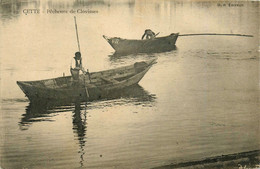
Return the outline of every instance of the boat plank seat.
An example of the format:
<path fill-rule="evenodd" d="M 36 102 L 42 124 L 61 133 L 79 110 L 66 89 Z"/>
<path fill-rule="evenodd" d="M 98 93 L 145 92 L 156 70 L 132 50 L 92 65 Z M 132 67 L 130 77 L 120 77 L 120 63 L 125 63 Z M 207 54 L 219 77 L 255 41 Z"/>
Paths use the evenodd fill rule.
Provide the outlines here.
<path fill-rule="evenodd" d="M 111 83 L 115 84 L 120 82 L 114 79 L 101 76 L 100 78 L 105 81 Z"/>
<path fill-rule="evenodd" d="M 120 74 L 124 72 L 129 71 L 134 71 L 133 68 L 134 70 L 134 66 L 132 64 L 131 66 L 127 66 L 122 68 L 117 68 L 116 70 L 112 69 L 113 70 L 107 70 L 99 72 L 96 72 L 90 73 L 90 77 L 93 78 L 99 77 L 98 78 L 101 76 L 111 76 L 115 74 L 120 73 Z"/>

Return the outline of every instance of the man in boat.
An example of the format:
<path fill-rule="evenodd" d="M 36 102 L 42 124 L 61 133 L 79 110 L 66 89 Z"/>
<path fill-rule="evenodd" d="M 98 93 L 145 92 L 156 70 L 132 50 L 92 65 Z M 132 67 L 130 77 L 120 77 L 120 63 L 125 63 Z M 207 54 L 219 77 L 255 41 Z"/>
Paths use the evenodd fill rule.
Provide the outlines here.
<path fill-rule="evenodd" d="M 74 80 L 78 80 L 79 78 L 79 71 L 82 70 L 82 59 L 81 54 L 80 52 L 76 52 L 75 55 L 75 57 L 73 57 L 75 60 L 75 68 L 71 68 L 70 70 L 73 78 Z"/>
<path fill-rule="evenodd" d="M 75 55 L 74 60 L 75 58 L 75 66 L 74 70 L 76 71 L 77 69 L 77 71 L 81 70 L 84 74 L 89 74 L 88 69 L 86 72 L 82 66 L 82 60 L 81 53 L 80 52 L 76 52 Z"/>
<path fill-rule="evenodd" d="M 81 53 L 80 52 L 76 52 L 75 55 L 74 60 L 75 58 L 75 67 L 78 68 L 82 68 L 82 62 Z"/>
<path fill-rule="evenodd" d="M 143 40 L 146 35 L 146 39 L 151 39 L 155 38 L 155 34 L 152 30 L 148 29 L 146 29 L 142 37 Z"/>

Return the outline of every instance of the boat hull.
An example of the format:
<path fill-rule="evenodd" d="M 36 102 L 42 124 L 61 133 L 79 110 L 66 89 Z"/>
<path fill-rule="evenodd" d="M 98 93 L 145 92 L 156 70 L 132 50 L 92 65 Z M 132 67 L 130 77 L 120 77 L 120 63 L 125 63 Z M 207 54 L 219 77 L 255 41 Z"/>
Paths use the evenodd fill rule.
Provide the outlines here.
<path fill-rule="evenodd" d="M 97 85 L 99 82 L 93 83 L 89 79 L 85 81 L 85 76 L 87 75 L 80 75 L 82 80 L 84 77 L 84 81 L 75 81 L 72 76 L 62 77 L 40 81 L 29 81 L 27 82 L 17 81 L 17 84 L 29 99 L 32 102 L 39 102 L 39 100 L 55 101 L 59 100 L 60 101 L 72 102 L 77 101 L 91 101 L 101 99 L 108 97 L 113 93 L 121 89 L 137 84 L 143 77 L 155 62 L 155 60 L 151 60 L 153 61 L 147 62 L 145 67 L 141 67 L 142 71 L 139 71 L 135 68 L 136 73 L 132 75 L 128 78 L 123 76 L 124 80 L 106 83 L 105 84 Z M 43 86 L 42 83 L 46 84 L 51 82 L 51 83 L 55 82 L 55 86 L 58 81 L 60 84 L 59 86 L 65 85 L 68 87 L 58 87 L 56 86 L 50 87 Z M 92 77 L 96 76 L 100 74 L 104 74 L 107 72 L 98 72 L 94 75 L 93 73 Z M 113 70 L 110 71 L 113 72 Z"/>
<path fill-rule="evenodd" d="M 171 35 L 163 37 L 153 38 L 155 39 L 139 40 L 134 40 L 124 39 L 116 37 L 110 38 L 106 36 L 103 36 L 111 46 L 117 53 L 152 53 L 163 52 L 172 50 L 176 48 L 175 44 L 177 40 L 179 33 L 172 33 Z"/>

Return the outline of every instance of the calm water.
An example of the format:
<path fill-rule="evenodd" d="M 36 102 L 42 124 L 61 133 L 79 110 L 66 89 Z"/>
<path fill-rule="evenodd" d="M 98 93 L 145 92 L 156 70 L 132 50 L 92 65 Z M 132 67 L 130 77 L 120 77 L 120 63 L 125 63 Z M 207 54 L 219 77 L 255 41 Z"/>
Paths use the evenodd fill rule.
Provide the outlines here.
<path fill-rule="evenodd" d="M 220 155 L 260 149 L 259 138 L 259 64 L 258 42 L 259 29 L 259 2 L 239 2 L 240 6 L 236 7 L 222 6 L 225 3 L 189 2 L 125 0 L 117 1 L 68 1 L 52 0 L 45 2 L 35 1 L 11 3 L 3 0 L 0 9 L 0 32 L 1 110 L 0 127 L 1 131 L 0 144 L 0 166 L 6 169 L 35 168 L 148 168 Z M 46 14 L 47 9 L 67 10 L 76 9 L 89 9 L 99 11 L 95 14 L 76 14 L 77 18 L 83 61 L 83 65 L 91 71 L 103 70 L 133 63 L 137 61 L 158 57 L 158 63 L 151 68 L 142 80 L 139 85 L 115 94 L 106 100 L 92 102 L 85 105 L 84 103 L 58 106 L 52 105 L 44 107 L 37 105 L 30 104 L 16 84 L 16 80 L 34 80 L 57 77 L 64 73 L 68 75 L 73 55 L 77 48 L 74 24 L 73 14 Z M 102 35 L 130 38 L 141 38 L 145 28 L 149 28 L 163 36 L 173 32 L 188 33 L 231 33 L 252 34 L 255 38 L 215 36 L 179 37 L 177 44 L 177 49 L 170 52 L 155 54 L 145 54 L 122 56 L 113 56 L 113 50 L 102 37 Z M 41 14 L 23 14 L 22 9 L 37 8 L 41 10 Z"/>

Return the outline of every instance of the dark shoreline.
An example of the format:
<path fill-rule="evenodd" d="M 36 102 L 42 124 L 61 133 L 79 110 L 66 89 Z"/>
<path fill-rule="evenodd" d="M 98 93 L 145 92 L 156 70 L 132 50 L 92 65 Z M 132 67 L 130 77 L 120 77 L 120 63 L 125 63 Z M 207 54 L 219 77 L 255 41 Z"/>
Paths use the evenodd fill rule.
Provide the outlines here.
<path fill-rule="evenodd" d="M 213 169 L 217 169 L 221 168 L 228 169 L 239 168 L 239 164 L 244 167 L 257 169 L 256 165 L 260 165 L 260 150 L 253 150 L 255 151 L 244 152 L 232 154 L 218 156 L 207 158 L 202 160 L 194 161 L 179 163 L 173 163 L 168 165 L 152 168 L 155 169 L 174 169 L 178 168 L 187 169 L 204 169 L 202 168 L 209 169 L 207 168 Z"/>

